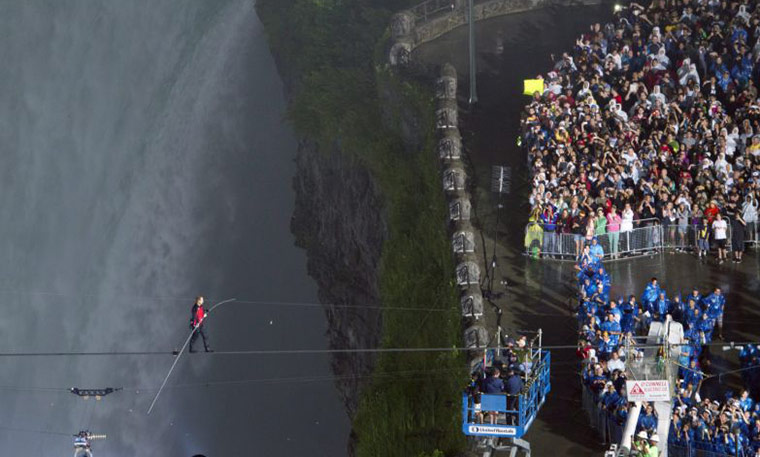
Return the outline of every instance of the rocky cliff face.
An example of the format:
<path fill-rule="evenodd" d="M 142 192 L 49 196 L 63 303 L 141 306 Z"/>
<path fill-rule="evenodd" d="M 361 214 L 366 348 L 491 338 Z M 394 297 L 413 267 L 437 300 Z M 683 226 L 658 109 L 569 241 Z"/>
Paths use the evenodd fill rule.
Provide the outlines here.
<path fill-rule="evenodd" d="M 307 251 L 309 273 L 318 283 L 320 301 L 324 304 L 329 324 L 328 334 L 330 347 L 340 349 L 378 347 L 381 325 L 380 303 L 378 285 L 378 269 L 383 241 L 386 237 L 386 227 L 381 210 L 382 204 L 379 191 L 368 170 L 349 155 L 336 150 L 329 154 L 317 151 L 316 145 L 308 141 L 301 141 L 297 157 L 297 172 L 294 178 L 296 201 L 291 227 L 298 245 Z M 354 417 L 362 386 L 368 381 L 374 362 L 373 354 L 336 354 L 332 360 L 333 369 L 339 378 L 337 385 L 350 417 Z"/>

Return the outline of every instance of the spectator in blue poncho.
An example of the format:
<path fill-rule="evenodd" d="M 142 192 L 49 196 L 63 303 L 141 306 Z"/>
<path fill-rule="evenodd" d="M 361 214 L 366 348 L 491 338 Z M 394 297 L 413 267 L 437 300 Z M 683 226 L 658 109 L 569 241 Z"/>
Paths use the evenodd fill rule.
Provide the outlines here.
<path fill-rule="evenodd" d="M 665 316 L 667 315 L 670 304 L 669 300 L 667 299 L 665 290 L 660 289 L 657 299 L 652 303 L 653 316 L 655 320 L 662 322 L 665 320 Z"/>
<path fill-rule="evenodd" d="M 697 305 L 699 302 L 690 297 L 688 301 L 687 307 L 685 311 L 685 321 L 689 329 L 694 329 L 696 325 L 700 319 L 701 313 L 700 309 Z"/>
<path fill-rule="evenodd" d="M 691 293 L 687 298 L 687 302 L 688 304 L 688 300 L 694 300 L 696 304 L 700 304 L 702 301 L 702 297 L 697 287 L 694 287 Z"/>
<path fill-rule="evenodd" d="M 686 408 L 688 408 L 694 405 L 696 400 L 693 396 L 695 395 L 695 391 L 694 386 L 690 383 L 682 382 L 687 386 L 681 389 L 676 397 L 675 407 L 680 406 Z"/>
<path fill-rule="evenodd" d="M 614 318 L 617 323 L 620 323 L 622 319 L 622 311 L 619 307 L 617 302 L 613 300 L 609 302 L 608 311 L 608 312 L 613 314 Z M 622 298 L 619 300 L 622 301 Z"/>
<path fill-rule="evenodd" d="M 597 279 L 595 282 L 595 291 L 591 298 L 594 301 L 600 306 L 604 306 L 609 300 L 608 289 L 604 287 L 604 285 L 601 279 Z"/>
<path fill-rule="evenodd" d="M 656 412 L 651 404 L 647 403 L 645 407 L 645 411 L 644 414 L 640 414 L 638 422 L 637 430 L 643 430 L 649 433 L 655 433 L 657 426 L 657 416 Z"/>
<path fill-rule="evenodd" d="M 587 300 L 583 302 L 579 311 L 579 319 L 580 323 L 588 325 L 592 323 L 592 319 L 596 318 L 598 311 L 598 307 L 595 302 Z"/>
<path fill-rule="evenodd" d="M 600 360 L 604 360 L 605 361 L 609 359 L 612 352 L 614 352 L 617 348 L 616 344 L 612 341 L 608 332 L 602 332 L 602 339 L 599 341 L 597 350 L 599 355 Z"/>
<path fill-rule="evenodd" d="M 582 287 L 581 290 L 582 300 L 589 301 L 593 300 L 593 298 L 597 292 L 597 287 L 595 282 L 589 277 L 585 276 L 583 279 Z"/>
<path fill-rule="evenodd" d="M 725 304 L 725 297 L 723 296 L 720 288 L 716 287 L 713 293 L 707 296 L 703 301 L 705 308 L 705 313 L 717 324 L 718 330 L 718 339 L 723 340 L 722 330 L 723 326 L 723 316 Z"/>
<path fill-rule="evenodd" d="M 683 370 L 683 382 L 688 385 L 689 384 L 698 388 L 703 378 L 703 376 L 700 370 L 696 359 L 691 359 L 688 365 L 688 369 Z"/>
<path fill-rule="evenodd" d="M 702 313 L 702 319 L 698 322 L 697 326 L 702 336 L 701 344 L 709 344 L 712 340 L 713 331 L 714 327 L 714 320 L 710 319 L 707 313 Z"/>
<path fill-rule="evenodd" d="M 598 242 L 597 238 L 595 236 L 591 241 L 590 249 L 590 253 L 593 257 L 595 263 L 601 262 L 604 256 L 604 251 L 602 247 Z"/>
<path fill-rule="evenodd" d="M 604 408 L 610 410 L 610 411 L 614 410 L 621 400 L 625 401 L 624 400 L 615 389 L 614 384 L 609 380 L 605 385 L 605 389 L 600 397 L 600 402 Z"/>
<path fill-rule="evenodd" d="M 638 307 L 635 301 L 635 297 L 631 294 L 629 301 L 624 303 L 621 307 L 623 313 L 621 319 L 621 331 L 624 333 L 634 332 L 636 329 L 636 325 L 638 318 Z"/>
<path fill-rule="evenodd" d="M 739 358 L 743 368 L 748 366 L 748 362 L 754 357 L 755 357 L 760 349 L 760 345 L 749 344 L 744 346 L 741 350 L 739 354 Z"/>
<path fill-rule="evenodd" d="M 581 273 L 585 275 L 588 270 L 593 271 L 596 265 L 596 261 L 590 250 L 590 246 L 584 246 L 583 251 L 581 255 L 578 263 L 578 267 Z"/>
<path fill-rule="evenodd" d="M 752 449 L 756 452 L 760 452 L 760 417 L 756 416 L 754 422 L 750 428 L 748 433 L 751 443 Z"/>
<path fill-rule="evenodd" d="M 615 321 L 614 314 L 608 311 L 605 321 L 600 324 L 600 330 L 601 330 L 609 335 L 611 342 L 613 346 L 617 346 L 618 344 L 621 331 L 621 327 L 619 323 Z"/>
<path fill-rule="evenodd" d="M 595 282 L 601 281 L 604 287 L 606 293 L 608 293 L 611 284 L 609 274 L 605 271 L 604 267 L 600 265 L 595 271 L 592 278 Z"/>
<path fill-rule="evenodd" d="M 690 338 L 686 336 L 682 339 L 682 344 L 679 348 L 680 352 L 679 355 L 679 359 L 678 364 L 684 367 L 688 367 L 692 359 L 695 356 L 693 348 L 690 343 Z"/>
<path fill-rule="evenodd" d="M 694 325 L 685 331 L 684 332 L 684 336 L 687 340 L 691 342 L 691 347 L 700 347 L 700 334 L 699 330 L 697 326 L 698 321 L 695 321 Z"/>
<path fill-rule="evenodd" d="M 749 393 L 746 389 L 742 391 L 739 400 L 739 405 L 743 411 L 751 411 L 754 405 L 753 398 L 749 397 Z"/>
<path fill-rule="evenodd" d="M 641 297 L 642 307 L 647 310 L 652 309 L 651 305 L 658 297 L 661 290 L 656 277 L 653 277 L 647 285 Z"/>

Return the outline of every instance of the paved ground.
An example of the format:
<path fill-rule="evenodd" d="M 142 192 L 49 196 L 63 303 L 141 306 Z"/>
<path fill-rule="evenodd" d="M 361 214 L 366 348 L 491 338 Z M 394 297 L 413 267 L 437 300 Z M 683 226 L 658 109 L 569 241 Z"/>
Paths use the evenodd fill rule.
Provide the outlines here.
<path fill-rule="evenodd" d="M 568 9 L 551 9 L 501 18 L 478 24 L 478 85 L 480 102 L 471 112 L 463 114 L 460 125 L 470 158 L 476 198 L 477 226 L 482 229 L 478 249 L 486 248 L 486 257 L 491 259 L 496 238 L 497 271 L 495 277 L 495 292 L 504 294 L 497 302 L 504 312 L 502 326 L 508 329 L 544 329 L 546 345 L 574 345 L 576 341 L 576 324 L 566 305 L 573 276 L 572 264 L 564 262 L 531 260 L 521 254 L 524 224 L 527 218 L 526 193 L 527 185 L 524 155 L 515 147 L 520 109 L 525 100 L 521 95 L 522 81 L 550 67 L 549 55 L 566 49 L 591 22 L 603 20 L 611 14 L 607 6 Z M 757 325 L 760 321 L 760 287 L 758 254 L 751 252 L 742 264 L 701 264 L 687 254 L 665 254 L 607 263 L 613 282 L 613 296 L 632 293 L 640 294 L 649 277 L 658 276 L 668 291 L 687 290 L 696 285 L 705 290 L 720 285 L 728 295 L 724 334 L 729 341 L 760 340 Z M 578 383 L 578 366 L 573 350 L 553 350 L 552 379 L 553 390 L 526 438 L 530 441 L 536 456 L 565 455 L 579 456 L 600 455 L 603 449 L 580 410 L 580 391 Z M 463 106 L 468 97 L 466 28 L 461 28 L 417 50 L 417 57 L 431 64 L 454 63 L 460 75 L 460 98 Z M 494 209 L 499 200 L 488 191 L 491 165 L 507 165 L 512 167 L 515 178 L 511 195 L 503 198 L 498 231 Z M 736 368 L 735 353 L 716 350 L 715 371 Z M 720 387 L 713 380 L 704 387 L 710 391 Z M 722 380 L 727 384 L 735 384 L 738 378 L 729 376 Z M 489 322 L 495 322 L 495 313 L 488 309 Z M 509 283 L 506 289 L 499 284 L 503 278 Z"/>

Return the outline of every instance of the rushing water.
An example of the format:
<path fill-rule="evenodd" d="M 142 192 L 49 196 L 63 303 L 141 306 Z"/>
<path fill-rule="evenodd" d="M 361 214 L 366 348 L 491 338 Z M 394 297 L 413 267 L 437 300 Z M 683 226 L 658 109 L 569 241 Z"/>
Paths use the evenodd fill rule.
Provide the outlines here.
<path fill-rule="evenodd" d="M 0 2 L 0 307 L 0 352 L 49 351 L 167 351 L 179 346 L 185 338 L 192 298 L 200 292 L 215 300 L 233 297 L 250 301 L 316 301 L 316 287 L 306 274 L 304 253 L 295 248 L 288 228 L 294 200 L 291 183 L 296 142 L 283 120 L 284 104 L 281 85 L 251 1 L 82 1 Z M 330 379 L 329 362 L 325 356 L 186 355 L 181 361 L 151 416 L 145 415 L 151 399 L 172 361 L 172 356 L 0 357 L 0 455 L 57 456 L 71 452 L 71 434 L 86 428 L 109 436 L 94 447 L 96 456 L 168 456 L 344 455 L 349 425 Z M 207 326 L 216 350 L 324 348 L 326 322 L 321 308 L 234 303 L 219 308 Z M 62 390 L 69 387 L 125 387 L 99 401 L 80 399 Z"/>

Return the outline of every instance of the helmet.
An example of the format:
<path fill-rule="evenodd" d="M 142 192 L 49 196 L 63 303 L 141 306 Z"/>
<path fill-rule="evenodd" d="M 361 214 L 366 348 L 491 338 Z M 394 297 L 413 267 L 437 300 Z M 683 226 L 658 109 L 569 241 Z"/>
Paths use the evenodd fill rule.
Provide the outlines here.
<path fill-rule="evenodd" d="M 659 442 L 659 438 L 657 434 L 653 434 L 649 439 L 651 441 L 655 442 Z"/>
<path fill-rule="evenodd" d="M 644 439 L 648 439 L 648 437 L 647 432 L 642 430 L 635 436 L 638 438 Z"/>

